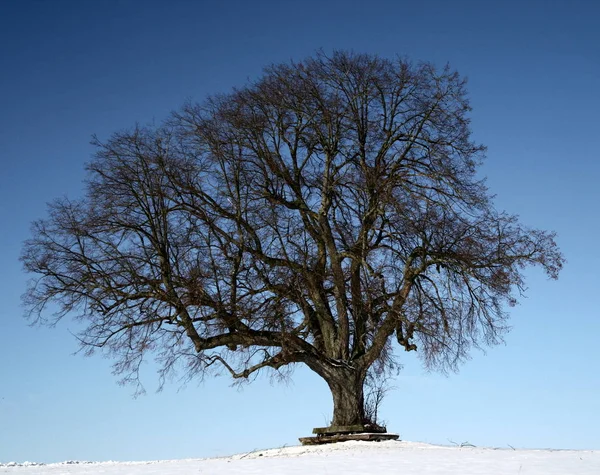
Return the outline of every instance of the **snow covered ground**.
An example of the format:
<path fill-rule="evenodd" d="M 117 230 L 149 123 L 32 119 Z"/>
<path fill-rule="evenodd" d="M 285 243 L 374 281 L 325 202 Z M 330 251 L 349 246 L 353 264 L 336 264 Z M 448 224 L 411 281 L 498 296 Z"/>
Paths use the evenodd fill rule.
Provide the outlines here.
<path fill-rule="evenodd" d="M 236 455 L 226 458 L 139 462 L 104 462 L 100 463 L 72 462 L 45 465 L 9 464 L 0 465 L 0 474 L 8 473 L 22 475 L 46 474 L 65 475 L 153 475 L 214 474 L 223 475 L 246 474 L 272 474 L 276 475 L 299 474 L 340 474 L 348 475 L 357 474 L 448 475 L 600 475 L 600 451 L 540 450 L 521 450 L 466 447 L 445 447 L 419 443 L 390 441 L 377 443 L 361 442 L 349 442 L 322 446 L 281 448 Z"/>

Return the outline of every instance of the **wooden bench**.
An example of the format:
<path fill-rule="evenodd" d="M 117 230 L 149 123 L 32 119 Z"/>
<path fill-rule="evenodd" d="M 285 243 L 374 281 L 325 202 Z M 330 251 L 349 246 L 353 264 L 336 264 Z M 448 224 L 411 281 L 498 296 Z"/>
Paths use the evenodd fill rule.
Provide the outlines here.
<path fill-rule="evenodd" d="M 314 428 L 312 432 L 318 436 L 329 435 L 341 434 L 364 433 L 386 433 L 387 431 L 385 427 L 378 426 L 374 425 L 362 425 L 358 425 L 342 426 L 333 426 L 317 428 Z"/>
<path fill-rule="evenodd" d="M 355 440 L 362 441 L 372 441 L 395 440 L 399 438 L 399 434 L 394 434 L 388 433 L 385 427 L 373 425 L 352 425 L 350 426 L 334 426 L 318 428 L 314 428 L 313 433 L 317 436 L 298 438 L 302 445 L 314 445 Z"/>

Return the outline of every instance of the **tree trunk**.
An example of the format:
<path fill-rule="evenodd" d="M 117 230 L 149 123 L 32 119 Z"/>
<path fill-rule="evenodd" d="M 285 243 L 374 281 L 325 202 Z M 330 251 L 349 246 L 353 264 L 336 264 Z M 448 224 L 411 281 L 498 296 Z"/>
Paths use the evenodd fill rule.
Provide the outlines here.
<path fill-rule="evenodd" d="M 325 379 L 328 384 L 332 394 L 334 407 L 333 414 L 332 426 L 338 426 L 361 425 L 370 422 L 365 420 L 364 398 L 363 389 L 365 377 L 358 371 L 346 368 L 342 368 L 330 373 Z"/>

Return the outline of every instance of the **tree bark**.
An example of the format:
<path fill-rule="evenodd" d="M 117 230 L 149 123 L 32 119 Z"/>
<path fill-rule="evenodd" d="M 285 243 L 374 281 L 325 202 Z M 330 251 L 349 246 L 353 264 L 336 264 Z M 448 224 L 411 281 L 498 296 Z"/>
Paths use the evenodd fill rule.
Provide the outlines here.
<path fill-rule="evenodd" d="M 363 390 L 365 377 L 362 372 L 349 368 L 340 368 L 330 373 L 325 379 L 331 391 L 333 399 L 333 419 L 331 423 L 332 426 L 339 426 L 362 425 L 369 422 L 365 419 L 364 396 Z"/>

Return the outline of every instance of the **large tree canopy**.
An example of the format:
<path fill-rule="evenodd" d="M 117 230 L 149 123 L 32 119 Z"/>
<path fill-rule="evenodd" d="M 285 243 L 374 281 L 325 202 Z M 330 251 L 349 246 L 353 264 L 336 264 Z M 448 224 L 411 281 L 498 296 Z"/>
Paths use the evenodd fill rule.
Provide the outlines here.
<path fill-rule="evenodd" d="M 475 173 L 485 149 L 471 140 L 465 82 L 449 68 L 340 52 L 267 68 L 262 78 L 236 91 L 186 105 L 161 126 L 118 132 L 105 142 L 95 141 L 97 152 L 88 166 L 87 192 L 81 200 L 60 199 L 51 204 L 48 218 L 34 223 L 32 238 L 25 243 L 22 257 L 26 270 L 36 275 L 24 297 L 33 318 L 52 323 L 68 314 L 78 315 L 87 325 L 79 337 L 85 349 L 102 348 L 116 358 L 115 370 L 129 380 L 137 381 L 140 361 L 150 352 L 161 363 L 163 377 L 178 367 L 191 377 L 213 370 L 226 370 L 235 378 L 246 378 L 265 367 L 281 371 L 295 363 L 303 363 L 327 381 L 334 399 L 333 425 L 365 423 L 363 384 L 369 370 L 383 371 L 394 364 L 394 350 L 419 351 L 428 368 L 455 368 L 472 347 L 499 342 L 506 327 L 506 305 L 512 305 L 524 287 L 523 268 L 539 264 L 552 279 L 557 277 L 563 261 L 552 233 L 526 228 L 513 216 L 495 209 L 489 192 Z M 46 319 L 44 310 L 49 302 L 59 305 L 54 318 Z"/>

